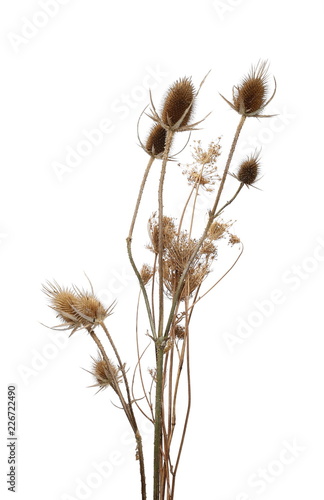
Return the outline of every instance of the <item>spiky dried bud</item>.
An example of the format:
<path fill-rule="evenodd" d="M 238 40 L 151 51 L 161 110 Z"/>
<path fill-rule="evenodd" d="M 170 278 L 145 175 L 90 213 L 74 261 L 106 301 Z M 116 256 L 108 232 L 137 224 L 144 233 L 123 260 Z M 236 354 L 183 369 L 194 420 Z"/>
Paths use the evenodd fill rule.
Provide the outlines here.
<path fill-rule="evenodd" d="M 249 117 L 249 116 L 260 117 L 265 116 L 260 114 L 268 103 L 271 101 L 275 94 L 276 87 L 270 99 L 268 99 L 268 93 L 269 89 L 268 84 L 269 77 L 268 72 L 268 65 L 267 61 L 259 61 L 256 66 L 252 67 L 248 75 L 244 77 L 241 83 L 237 86 L 233 87 L 233 103 L 230 102 L 222 96 L 231 107 L 240 114 Z"/>
<path fill-rule="evenodd" d="M 260 170 L 260 164 L 258 155 L 253 155 L 249 156 L 240 164 L 239 169 L 235 177 L 242 183 L 249 186 L 255 183 L 258 177 Z"/>
<path fill-rule="evenodd" d="M 159 124 L 155 124 L 151 129 L 151 130 L 146 141 L 145 148 L 146 152 L 152 156 L 158 158 L 162 158 L 165 147 L 166 135 L 166 130 Z"/>
<path fill-rule="evenodd" d="M 114 304 L 106 309 L 94 295 L 94 294 L 79 290 L 76 286 L 72 289 L 62 288 L 55 282 L 52 283 L 48 282 L 43 287 L 43 291 L 49 298 L 51 303 L 50 307 L 57 312 L 57 316 L 64 322 L 60 325 L 53 327 L 53 329 L 72 330 L 71 335 L 76 331 L 83 328 L 93 328 L 104 321 L 112 312 Z"/>
<path fill-rule="evenodd" d="M 79 292 L 75 304 L 75 310 L 80 322 L 84 326 L 88 326 L 94 324 L 102 323 L 107 316 L 107 310 L 95 296 L 86 292 Z"/>
<path fill-rule="evenodd" d="M 117 384 L 121 382 L 122 378 L 117 367 L 109 360 L 109 366 L 107 363 L 100 355 L 98 359 L 91 358 L 93 359 L 93 364 L 91 374 L 95 377 L 96 383 L 91 387 L 95 387 L 97 386 L 102 390 L 110 386 L 116 391 Z"/>
<path fill-rule="evenodd" d="M 47 284 L 43 286 L 43 292 L 49 297 L 51 305 L 49 306 L 56 312 L 58 317 L 67 325 L 73 325 L 78 322 L 74 308 L 77 297 L 74 291 L 70 289 L 65 287 L 61 287 L 54 281 L 53 283 L 47 282 Z"/>
<path fill-rule="evenodd" d="M 149 265 L 145 264 L 144 264 L 140 272 L 141 277 L 144 284 L 145 285 L 149 282 L 153 275 L 153 270 Z"/>
<path fill-rule="evenodd" d="M 161 117 L 162 121 L 165 125 L 176 129 L 180 127 L 184 127 L 188 125 L 193 112 L 193 106 L 196 93 L 191 78 L 186 77 L 178 79 L 169 89 L 163 105 Z"/>

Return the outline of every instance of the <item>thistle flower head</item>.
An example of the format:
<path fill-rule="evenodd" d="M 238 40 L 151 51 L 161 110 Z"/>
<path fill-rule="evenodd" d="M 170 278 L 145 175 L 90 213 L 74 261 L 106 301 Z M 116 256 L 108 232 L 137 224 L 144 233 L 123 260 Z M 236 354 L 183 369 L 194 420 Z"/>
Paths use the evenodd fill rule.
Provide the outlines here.
<path fill-rule="evenodd" d="M 43 287 L 43 291 L 47 296 L 50 300 L 50 307 L 57 313 L 57 317 L 59 317 L 62 321 L 68 325 L 73 325 L 77 320 L 74 308 L 76 300 L 76 296 L 74 291 L 66 287 L 62 287 L 54 281 L 53 283 L 47 282 Z"/>
<path fill-rule="evenodd" d="M 72 330 L 71 335 L 76 331 L 83 328 L 92 329 L 102 322 L 111 314 L 115 304 L 114 303 L 106 309 L 95 296 L 93 292 L 82 291 L 76 287 L 70 288 L 62 287 L 54 281 L 53 283 L 47 282 L 43 287 L 43 292 L 50 298 L 50 307 L 57 313 L 57 317 L 63 321 L 60 325 L 53 327 L 53 329 L 66 330 Z"/>
<path fill-rule="evenodd" d="M 99 387 L 99 391 L 105 389 L 110 386 L 116 391 L 117 385 L 122 381 L 122 376 L 119 372 L 121 371 L 108 359 L 109 364 L 104 360 L 100 354 L 99 355 L 98 359 L 92 358 L 93 362 L 92 369 L 90 372 L 95 378 L 96 383 L 90 387 Z"/>
<path fill-rule="evenodd" d="M 151 98 L 151 108 L 149 116 L 155 123 L 159 125 L 167 131 L 171 131 L 175 132 L 195 130 L 196 125 L 200 124 L 205 118 L 195 123 L 191 123 L 191 120 L 196 99 L 200 89 L 205 80 L 205 76 L 199 87 L 197 92 L 190 77 L 185 77 L 179 79 L 172 84 L 168 90 L 164 99 L 162 106 L 161 114 L 158 113 Z M 155 133 L 162 134 L 159 130 L 153 128 L 149 136 L 150 140 L 145 149 L 149 150 Z M 150 137 L 153 132 L 154 134 Z"/>
<path fill-rule="evenodd" d="M 260 162 L 258 153 L 254 153 L 246 158 L 240 165 L 237 174 L 233 176 L 236 177 L 238 181 L 248 186 L 252 185 L 257 181 L 260 171 Z"/>
<path fill-rule="evenodd" d="M 152 127 L 150 132 L 147 138 L 144 149 L 151 156 L 158 158 L 162 158 L 164 152 L 165 146 L 166 136 L 167 130 L 157 123 Z"/>
<path fill-rule="evenodd" d="M 252 67 L 249 73 L 244 77 L 239 85 L 233 87 L 233 101 L 232 103 L 222 96 L 227 103 L 236 111 L 240 114 L 247 117 L 251 116 L 256 117 L 269 116 L 260 114 L 267 105 L 273 98 L 276 91 L 276 86 L 271 97 L 268 100 L 269 89 L 268 80 L 269 82 L 268 65 L 267 61 L 259 61 L 256 66 Z"/>
<path fill-rule="evenodd" d="M 161 118 L 163 123 L 169 127 L 173 127 L 176 129 L 180 127 L 184 127 L 188 125 L 193 112 L 193 106 L 196 93 L 191 78 L 183 77 L 185 78 L 181 78 L 171 85 L 167 92 L 162 109 Z"/>
<path fill-rule="evenodd" d="M 105 320 L 108 315 L 109 309 L 105 308 L 95 295 L 86 291 L 82 291 L 76 288 L 77 294 L 76 301 L 74 307 L 76 314 L 81 324 L 84 326 L 96 325 L 101 323 Z"/>

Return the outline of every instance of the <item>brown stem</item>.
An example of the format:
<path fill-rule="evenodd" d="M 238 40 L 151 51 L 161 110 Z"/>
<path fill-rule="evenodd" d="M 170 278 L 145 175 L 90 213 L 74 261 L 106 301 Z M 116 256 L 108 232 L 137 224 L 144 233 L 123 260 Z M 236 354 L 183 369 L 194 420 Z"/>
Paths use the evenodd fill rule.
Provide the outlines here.
<path fill-rule="evenodd" d="M 188 299 L 186 299 L 186 337 L 187 341 L 186 350 L 187 371 L 188 391 L 188 402 L 187 409 L 184 426 L 183 430 L 178 454 L 173 472 L 172 487 L 171 493 L 170 500 L 174 500 L 174 495 L 176 476 L 180 460 L 184 442 L 185 437 L 187 430 L 189 418 L 191 407 L 191 386 L 190 363 L 189 337 L 188 311 Z"/>
<path fill-rule="evenodd" d="M 134 413 L 133 411 L 131 395 L 128 380 L 126 374 L 125 366 L 122 362 L 116 347 L 108 330 L 105 324 L 101 322 L 101 326 L 105 333 L 113 350 L 118 361 L 125 385 L 127 395 L 129 416 L 130 416 L 129 420 L 133 429 L 135 436 L 140 465 L 141 487 L 142 496 L 142 500 L 146 500 L 146 483 L 144 462 L 144 458 L 142 446 L 142 441 Z"/>

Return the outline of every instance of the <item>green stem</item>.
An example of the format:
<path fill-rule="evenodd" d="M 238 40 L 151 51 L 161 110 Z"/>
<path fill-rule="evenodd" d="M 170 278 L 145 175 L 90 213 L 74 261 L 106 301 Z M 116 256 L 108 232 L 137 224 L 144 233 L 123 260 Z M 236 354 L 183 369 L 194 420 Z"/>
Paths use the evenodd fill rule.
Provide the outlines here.
<path fill-rule="evenodd" d="M 151 156 L 143 176 L 142 182 L 140 187 L 136 204 L 130 228 L 128 236 L 126 240 L 127 242 L 127 250 L 129 259 L 133 269 L 138 279 L 145 303 L 150 324 L 151 331 L 154 339 L 156 336 L 155 326 L 149 301 L 145 287 L 145 286 L 133 258 L 132 251 L 132 240 L 133 232 L 141 201 L 144 189 L 148 175 L 155 158 Z"/>
<path fill-rule="evenodd" d="M 166 137 L 165 147 L 163 155 L 158 194 L 158 201 L 159 211 L 158 215 L 159 231 L 158 265 L 159 277 L 159 315 L 158 336 L 156 340 L 156 384 L 155 407 L 154 452 L 154 461 L 153 466 L 154 470 L 153 489 L 153 500 L 159 500 L 160 490 L 160 469 L 161 457 L 162 435 L 162 407 L 163 385 L 163 356 L 164 350 L 163 331 L 164 309 L 163 274 L 163 252 L 164 248 L 163 233 L 163 189 L 167 164 L 174 132 L 168 129 Z"/>

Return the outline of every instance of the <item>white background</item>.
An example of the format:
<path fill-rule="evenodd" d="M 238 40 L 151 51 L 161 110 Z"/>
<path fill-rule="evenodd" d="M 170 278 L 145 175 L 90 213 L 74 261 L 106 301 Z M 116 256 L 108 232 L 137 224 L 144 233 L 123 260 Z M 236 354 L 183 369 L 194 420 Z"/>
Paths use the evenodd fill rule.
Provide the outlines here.
<path fill-rule="evenodd" d="M 278 84 L 277 95 L 267 110 L 281 117 L 247 121 L 232 169 L 255 143 L 262 148 L 262 190 L 245 189 L 225 217 L 236 221 L 233 228 L 245 244 L 244 254 L 230 275 L 197 308 L 192 333 L 193 408 L 177 486 L 177 498 L 205 498 L 209 500 L 291 499 L 323 498 L 324 409 L 323 404 L 323 270 L 324 264 L 322 118 L 323 112 L 322 41 L 323 2 L 317 1 L 200 0 L 118 2 L 74 0 L 54 4 L 51 19 L 37 0 L 1 1 L 1 196 L 0 200 L 1 324 L 1 496 L 11 498 L 5 484 L 7 471 L 6 428 L 6 384 L 13 382 L 18 385 L 18 499 L 48 500 L 140 498 L 137 466 L 125 416 L 110 404 L 109 390 L 94 397 L 91 376 L 80 367 L 89 369 L 96 350 L 85 333 L 77 333 L 68 341 L 58 337 L 39 323 L 54 325 L 56 320 L 39 288 L 46 279 L 56 279 L 60 284 L 86 286 L 85 271 L 103 300 L 119 300 L 109 324 L 124 360 L 134 367 L 134 317 L 138 290 L 126 257 L 125 241 L 138 186 L 148 157 L 138 146 L 136 131 L 138 116 L 148 102 L 147 82 L 157 105 L 170 84 L 180 76 L 191 75 L 196 86 L 211 68 L 211 72 L 201 92 L 195 114 L 196 119 L 213 112 L 193 138 L 207 142 L 221 135 L 223 152 L 219 165 L 223 167 L 238 118 L 217 93 L 231 97 L 231 89 L 258 59 L 268 59 Z M 68 148 L 76 148 L 85 137 L 84 132 L 98 128 L 104 118 L 111 121 L 110 133 L 77 166 L 59 178 L 53 166 L 57 162 L 65 163 Z M 143 246 L 147 243 L 146 220 L 156 207 L 157 163 L 143 205 L 134 242 L 137 261 L 151 258 Z M 166 212 L 176 217 L 180 199 L 187 193 L 186 182 L 175 162 L 168 169 Z M 110 476 L 81 494 L 77 486 L 95 481 L 96 463 L 110 462 Z M 222 247 L 213 277 L 219 277 L 224 266 L 235 259 L 238 248 Z M 151 460 L 151 430 L 145 427 L 148 465 Z M 296 457 L 283 451 L 288 443 L 297 445 Z M 281 294 L 281 304 L 269 305 L 274 293 Z M 228 344 L 229 334 L 240 340 L 230 351 Z M 150 122 L 143 120 L 140 129 L 144 138 Z M 255 483 L 264 468 L 268 478 Z M 267 300 L 268 314 L 258 312 Z M 231 193 L 235 184 L 233 180 L 224 196 Z M 201 203 L 202 218 L 209 205 Z"/>

